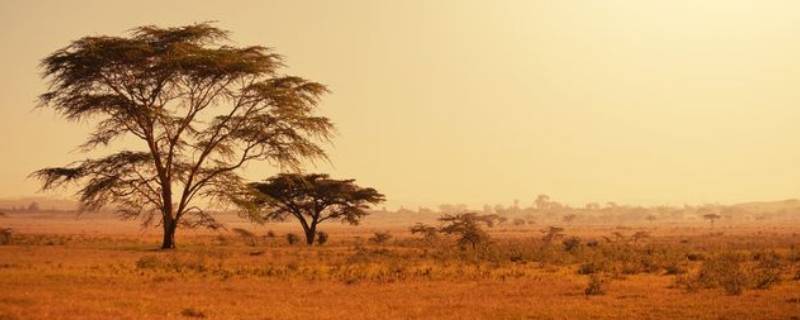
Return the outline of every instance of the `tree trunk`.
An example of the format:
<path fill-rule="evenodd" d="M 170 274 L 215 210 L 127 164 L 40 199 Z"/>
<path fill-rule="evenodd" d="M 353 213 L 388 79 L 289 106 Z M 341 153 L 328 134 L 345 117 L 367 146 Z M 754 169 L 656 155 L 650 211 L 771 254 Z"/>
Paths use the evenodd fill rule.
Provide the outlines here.
<path fill-rule="evenodd" d="M 177 223 L 173 221 L 166 221 L 166 219 L 163 223 L 164 230 L 162 243 L 161 250 L 175 249 L 175 234 Z"/>
<path fill-rule="evenodd" d="M 306 237 L 306 242 L 308 246 L 312 246 L 314 242 L 316 235 L 316 228 L 317 222 L 315 218 L 310 225 L 307 222 L 299 213 L 296 216 L 300 222 Z"/>
<path fill-rule="evenodd" d="M 314 243 L 315 238 L 316 234 L 315 230 L 311 229 L 307 230 L 305 230 L 306 240 L 308 246 L 312 246 Z"/>

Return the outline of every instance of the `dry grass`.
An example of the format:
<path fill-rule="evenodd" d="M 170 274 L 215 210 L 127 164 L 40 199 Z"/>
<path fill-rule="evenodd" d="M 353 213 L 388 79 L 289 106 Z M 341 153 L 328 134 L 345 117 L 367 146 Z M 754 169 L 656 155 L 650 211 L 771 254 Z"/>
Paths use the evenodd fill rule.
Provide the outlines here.
<path fill-rule="evenodd" d="M 0 319 L 416 319 L 789 319 L 800 316 L 800 239 L 792 232 L 777 232 L 768 236 L 754 234 L 766 230 L 728 230 L 722 235 L 686 228 L 647 229 L 651 237 L 635 241 L 602 239 L 617 229 L 601 227 L 566 229 L 567 238 L 546 244 L 537 229 L 494 231 L 492 244 L 475 250 L 458 250 L 453 239 L 429 240 L 415 238 L 399 229 L 391 230 L 393 238 L 378 244 L 366 239 L 377 230 L 365 229 L 353 237 L 352 229 L 332 230 L 327 245 L 312 248 L 286 244 L 286 230 L 274 225 L 271 238 L 266 231 L 238 231 L 220 234 L 189 233 L 180 236 L 179 249 L 172 252 L 157 251 L 157 235 L 47 233 L 28 230 L 19 220 L 10 243 L 0 247 Z"/>

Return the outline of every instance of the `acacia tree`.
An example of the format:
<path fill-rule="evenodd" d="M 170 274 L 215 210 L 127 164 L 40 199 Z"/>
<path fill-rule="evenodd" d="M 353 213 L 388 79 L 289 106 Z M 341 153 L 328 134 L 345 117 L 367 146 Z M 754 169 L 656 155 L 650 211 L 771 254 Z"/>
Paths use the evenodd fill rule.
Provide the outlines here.
<path fill-rule="evenodd" d="M 64 167 L 46 168 L 31 174 L 42 180 L 44 190 L 70 184 L 78 185 L 82 211 L 94 211 L 106 206 L 112 207 L 125 219 L 141 218 L 145 227 L 156 222 L 163 227 L 162 249 L 175 248 L 174 236 L 177 226 L 199 227 L 220 227 L 211 214 L 195 204 L 198 199 L 220 197 L 244 184 L 237 172 L 248 162 L 261 160 L 283 167 L 297 167 L 302 160 L 326 157 L 318 142 L 329 140 L 333 127 L 328 118 L 313 115 L 320 98 L 327 91 L 324 85 L 297 77 L 278 74 L 283 65 L 281 57 L 263 46 L 234 47 L 225 45 L 229 33 L 206 23 L 181 27 L 163 28 L 148 26 L 135 28 L 126 36 L 90 36 L 78 40 L 44 58 L 41 65 L 50 84 L 48 91 L 40 96 L 42 105 L 53 109 L 69 121 L 91 120 L 96 125 L 80 150 L 93 151 L 121 138 L 136 140 L 142 148 L 123 150 L 100 158 L 78 161 Z"/>
<path fill-rule="evenodd" d="M 262 182 L 250 183 L 251 192 L 235 200 L 247 215 L 256 222 L 275 221 L 283 221 L 292 216 L 302 225 L 307 245 L 313 245 L 317 232 L 319 223 L 330 220 L 356 225 L 369 214 L 368 210 L 370 206 L 385 201 L 385 197 L 373 188 L 362 188 L 355 184 L 353 179 L 340 180 L 332 179 L 326 174 L 306 174 L 284 173 L 270 178 Z"/>
<path fill-rule="evenodd" d="M 474 249 L 479 245 L 489 241 L 489 235 L 483 230 L 482 226 L 493 227 L 497 222 L 498 216 L 494 214 L 481 215 L 471 212 L 452 215 L 446 214 L 438 219 L 442 224 L 438 232 L 450 235 L 458 235 L 458 245 L 465 249 L 468 244 Z"/>
<path fill-rule="evenodd" d="M 721 216 L 721 215 L 713 213 L 709 213 L 702 216 L 702 217 L 710 222 L 711 228 L 715 227 L 714 226 L 714 222 L 722 217 Z"/>

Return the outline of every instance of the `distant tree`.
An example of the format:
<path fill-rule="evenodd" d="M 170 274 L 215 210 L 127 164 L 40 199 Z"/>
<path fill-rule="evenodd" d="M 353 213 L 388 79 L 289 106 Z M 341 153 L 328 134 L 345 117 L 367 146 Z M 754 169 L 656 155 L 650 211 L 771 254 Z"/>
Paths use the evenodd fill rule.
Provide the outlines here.
<path fill-rule="evenodd" d="M 242 238 L 244 242 L 250 246 L 255 246 L 257 243 L 257 239 L 256 235 L 249 231 L 245 229 L 239 228 L 233 228 L 232 231 L 237 234 L 240 238 Z"/>
<path fill-rule="evenodd" d="M 360 220 L 368 215 L 370 206 L 385 201 L 385 197 L 372 188 L 363 188 L 356 185 L 352 179 L 342 180 L 331 179 L 327 174 L 280 174 L 268 179 L 264 182 L 251 183 L 249 192 L 233 199 L 248 217 L 257 222 L 272 221 L 283 221 L 290 217 L 295 218 L 301 225 L 306 237 L 307 246 L 313 245 L 319 224 L 328 220 L 339 221 L 353 225 L 359 224 Z"/>
<path fill-rule="evenodd" d="M 574 221 L 577 217 L 577 215 L 573 214 L 567 214 L 569 215 L 565 215 L 562 219 L 564 222 L 569 224 L 570 223 Z"/>
<path fill-rule="evenodd" d="M 513 225 L 516 226 L 524 226 L 526 224 L 526 220 L 521 218 L 515 218 L 512 222 Z"/>
<path fill-rule="evenodd" d="M 645 219 L 651 222 L 653 222 L 658 219 L 657 218 L 655 215 L 650 214 L 645 217 Z"/>
<path fill-rule="evenodd" d="M 439 236 L 438 232 L 439 232 L 437 228 L 432 226 L 427 225 L 422 223 L 418 223 L 410 228 L 410 232 L 413 234 L 418 234 L 422 235 L 427 242 L 431 243 L 437 240 Z"/>
<path fill-rule="evenodd" d="M 34 201 L 30 203 L 27 208 L 26 211 L 31 212 L 38 212 L 41 210 L 39 205 L 38 202 Z"/>
<path fill-rule="evenodd" d="M 481 215 L 474 213 L 460 213 L 462 214 L 444 215 L 438 219 L 443 224 L 439 229 L 440 232 L 448 235 L 454 235 L 458 236 L 458 243 L 463 249 L 470 245 L 474 250 L 478 245 L 485 244 L 489 239 L 489 235 L 483 229 L 483 227 L 492 227 L 497 223 L 498 215 Z"/>
<path fill-rule="evenodd" d="M 549 243 L 557 239 L 565 237 L 564 233 L 564 229 L 560 227 L 555 226 L 551 226 L 541 231 L 544 235 L 542 239 L 546 242 Z"/>
<path fill-rule="evenodd" d="M 376 244 L 383 244 L 389 241 L 392 237 L 392 236 L 389 232 L 383 231 L 385 232 L 375 232 L 372 237 L 369 238 L 369 242 L 370 241 Z"/>
<path fill-rule="evenodd" d="M 639 241 L 640 240 L 645 239 L 650 237 L 650 235 L 648 232 L 644 231 L 638 231 L 631 236 L 631 240 L 635 243 Z"/>
<path fill-rule="evenodd" d="M 539 194 L 536 198 L 534 204 L 537 210 L 545 210 L 549 208 L 550 206 L 550 198 L 548 195 L 544 194 Z"/>
<path fill-rule="evenodd" d="M 135 28 L 128 37 L 106 36 L 89 36 L 75 41 L 45 58 L 41 63 L 44 75 L 51 82 L 48 91 L 40 96 L 42 105 L 52 108 L 68 120 L 78 122 L 96 120 L 94 128 L 80 150 L 93 151 L 123 137 L 139 141 L 144 149 L 123 150 L 104 157 L 76 162 L 69 166 L 42 169 L 32 174 L 42 180 L 44 190 L 71 183 L 81 186 L 78 192 L 82 211 L 92 211 L 111 205 L 124 219 L 142 218 L 144 226 L 159 223 L 163 228 L 162 249 L 175 248 L 175 232 L 178 226 L 215 228 L 220 226 L 212 215 L 194 204 L 199 198 L 224 199 L 229 191 L 238 189 L 242 182 L 237 170 L 250 161 L 268 161 L 283 167 L 296 168 L 304 160 L 325 157 L 324 151 L 314 142 L 327 140 L 334 128 L 327 118 L 314 115 L 320 96 L 327 92 L 326 86 L 297 77 L 280 75 L 279 71 L 283 64 L 280 56 L 261 46 L 235 47 L 226 44 L 228 32 L 204 23 L 173 28 L 147 26 Z"/>
<path fill-rule="evenodd" d="M 507 222 L 508 222 L 509 218 L 504 216 L 500 216 L 498 215 L 497 221 L 497 225 L 502 225 Z"/>
<path fill-rule="evenodd" d="M 714 222 L 722 217 L 718 214 L 712 213 L 710 213 L 708 214 L 703 215 L 703 218 L 709 221 L 712 229 L 714 226 Z"/>

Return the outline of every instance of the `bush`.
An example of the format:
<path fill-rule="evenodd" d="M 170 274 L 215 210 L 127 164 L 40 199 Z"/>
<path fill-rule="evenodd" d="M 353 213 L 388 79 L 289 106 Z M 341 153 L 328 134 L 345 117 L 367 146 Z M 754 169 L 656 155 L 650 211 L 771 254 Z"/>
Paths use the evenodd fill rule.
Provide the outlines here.
<path fill-rule="evenodd" d="M 690 261 L 701 261 L 706 259 L 705 255 L 701 253 L 688 253 L 687 255 L 687 259 Z"/>
<path fill-rule="evenodd" d="M 137 269 L 154 269 L 160 267 L 162 264 L 162 262 L 158 257 L 150 255 L 146 255 L 148 256 L 144 256 L 137 260 L 135 264 Z"/>
<path fill-rule="evenodd" d="M 601 277 L 596 274 L 592 274 L 589 279 L 588 287 L 584 290 L 585 295 L 589 296 L 596 295 L 601 295 L 605 294 L 605 288 L 604 290 L 605 282 Z"/>
<path fill-rule="evenodd" d="M 316 241 L 318 245 L 323 245 L 328 241 L 329 237 L 329 235 L 325 232 L 319 231 L 321 232 L 317 232 L 316 239 Z"/>
<path fill-rule="evenodd" d="M 573 236 L 566 239 L 562 242 L 565 251 L 570 252 L 572 252 L 580 248 L 582 243 L 580 238 L 576 237 Z"/>
<path fill-rule="evenodd" d="M 237 228 L 233 228 L 232 231 L 237 234 L 240 238 L 242 238 L 245 243 L 250 246 L 256 246 L 256 242 L 257 238 L 256 235 L 249 231 L 245 229 Z"/>
<path fill-rule="evenodd" d="M 582 275 L 588 275 L 593 274 L 607 270 L 607 262 L 595 261 L 590 261 L 584 263 L 580 265 L 577 272 Z"/>
<path fill-rule="evenodd" d="M 729 294 L 733 295 L 737 295 L 742 293 L 746 285 L 747 276 L 742 267 L 742 256 L 734 253 L 724 253 L 713 258 L 705 260 L 702 265 L 697 279 L 699 283 L 708 288 L 721 287 Z"/>
<path fill-rule="evenodd" d="M 383 244 L 390 240 L 393 236 L 388 232 L 375 232 L 374 235 L 368 240 L 370 241 L 377 244 Z"/>
<path fill-rule="evenodd" d="M 293 233 L 289 233 L 287 234 L 286 235 L 286 239 L 289 245 L 293 245 L 299 242 L 300 240 L 299 236 Z"/>
<path fill-rule="evenodd" d="M 269 230 L 266 234 L 266 238 L 275 238 L 276 236 L 276 234 L 271 230 Z"/>
<path fill-rule="evenodd" d="M 677 263 L 670 263 L 672 264 L 668 264 L 665 268 L 665 274 L 670 275 L 679 275 L 684 274 L 687 272 L 687 268 Z"/>
<path fill-rule="evenodd" d="M 761 253 L 755 255 L 754 258 L 758 260 L 756 266 L 752 271 L 753 286 L 757 289 L 767 289 L 780 281 L 780 277 L 782 265 L 779 256 L 773 252 Z"/>
<path fill-rule="evenodd" d="M 12 243 L 13 230 L 10 228 L 3 228 L 1 229 L 0 230 L 0 245 L 8 245 Z"/>
<path fill-rule="evenodd" d="M 198 310 L 191 308 L 186 308 L 181 311 L 181 315 L 186 317 L 197 318 L 206 318 L 206 315 L 202 312 Z"/>

